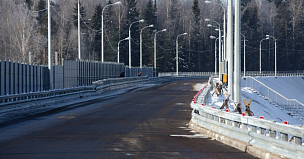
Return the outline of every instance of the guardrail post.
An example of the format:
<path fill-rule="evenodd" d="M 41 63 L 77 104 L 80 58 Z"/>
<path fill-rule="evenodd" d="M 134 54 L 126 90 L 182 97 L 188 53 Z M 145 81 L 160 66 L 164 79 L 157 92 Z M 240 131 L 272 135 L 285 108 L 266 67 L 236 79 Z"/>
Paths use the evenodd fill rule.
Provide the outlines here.
<path fill-rule="evenodd" d="M 247 130 L 248 129 L 247 124 L 243 123 L 241 123 L 240 127 L 241 125 L 241 129 L 243 129 Z"/>
<path fill-rule="evenodd" d="M 294 137 L 295 143 L 297 145 L 302 145 L 302 138 L 298 137 Z"/>
<path fill-rule="evenodd" d="M 265 128 L 261 128 L 260 126 L 260 134 L 265 135 L 266 131 L 266 129 Z"/>
<path fill-rule="evenodd" d="M 276 131 L 269 130 L 269 136 L 273 138 L 276 138 Z"/>
<path fill-rule="evenodd" d="M 239 122 L 233 121 L 233 124 L 231 124 L 235 127 L 239 127 Z"/>
<path fill-rule="evenodd" d="M 284 141 L 288 141 L 288 134 L 282 133 L 281 134 L 281 140 Z"/>
<path fill-rule="evenodd" d="M 252 125 L 250 125 L 250 129 L 249 130 L 255 133 L 257 133 L 257 127 Z"/>

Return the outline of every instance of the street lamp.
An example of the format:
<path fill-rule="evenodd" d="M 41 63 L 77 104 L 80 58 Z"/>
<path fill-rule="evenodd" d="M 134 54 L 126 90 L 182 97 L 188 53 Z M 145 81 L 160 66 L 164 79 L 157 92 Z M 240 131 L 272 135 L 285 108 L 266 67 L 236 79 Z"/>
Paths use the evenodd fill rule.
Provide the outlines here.
<path fill-rule="evenodd" d="M 117 5 L 115 4 L 119 5 L 122 4 L 121 1 L 118 1 L 118 2 L 111 4 L 106 5 L 103 9 L 102 11 L 101 26 L 102 33 L 101 34 L 102 38 L 101 36 L 101 62 L 104 62 L 104 34 L 103 27 L 104 29 L 103 24 L 104 26 L 103 21 L 103 15 L 105 8 L 112 5 Z"/>
<path fill-rule="evenodd" d="M 262 64 L 262 60 L 261 57 L 262 59 L 261 54 L 262 54 L 261 51 L 262 50 L 261 45 L 262 41 L 266 40 L 268 38 L 260 40 L 260 56 L 259 54 L 260 58 L 260 75 L 261 73 Z"/>
<path fill-rule="evenodd" d="M 246 41 L 245 36 L 243 33 L 242 35 L 244 39 L 244 78 L 246 74 L 245 71 L 246 73 L 246 63 L 245 65 L 246 61 L 246 56 L 245 58 L 246 52 Z"/>
<path fill-rule="evenodd" d="M 131 35 L 131 28 L 134 23 L 141 23 L 145 21 L 142 19 L 138 21 L 136 21 L 130 24 L 129 29 L 129 62 L 130 76 L 131 78 L 131 38 L 132 40 Z"/>
<path fill-rule="evenodd" d="M 223 27 L 224 32 L 223 30 L 224 34 L 224 50 L 223 48 L 224 52 L 224 57 L 226 57 L 226 14 L 225 16 L 226 11 L 225 7 L 221 4 L 212 2 L 210 0 L 206 0 L 205 3 L 208 4 L 213 4 L 221 6 L 224 11 L 223 18 L 224 22 Z"/>
<path fill-rule="evenodd" d="M 187 33 L 182 33 L 184 34 L 179 34 L 176 39 L 176 76 L 178 76 L 178 38 L 183 35 L 187 35 Z"/>
<path fill-rule="evenodd" d="M 221 47 L 220 47 L 222 42 L 221 41 L 221 27 L 220 23 L 217 22 L 213 20 L 211 21 L 215 23 L 218 25 L 218 29 L 215 29 L 218 31 L 219 35 L 218 40 L 219 38 L 219 61 L 218 59 L 219 63 L 219 79 L 221 79 L 221 72 L 222 74 L 221 66 L 220 65 L 222 61 L 220 60 L 222 59 L 221 54 Z M 211 20 L 209 19 L 205 19 L 205 21 L 209 22 Z M 209 27 L 212 27 L 212 25 L 210 24 L 206 25 Z"/>
<path fill-rule="evenodd" d="M 120 56 L 119 47 L 121 42 L 127 40 L 129 40 L 129 37 L 128 37 L 124 39 L 123 39 L 118 42 L 118 50 L 117 59 L 117 63 L 120 63 L 120 59 L 119 61 L 120 58 Z"/>
<path fill-rule="evenodd" d="M 277 70 L 277 49 L 276 51 L 277 46 L 276 42 L 277 40 L 274 36 L 266 35 L 266 39 L 269 39 L 270 37 L 274 39 L 275 41 L 275 76 L 276 78 Z"/>
<path fill-rule="evenodd" d="M 154 69 L 155 73 L 154 71 L 155 74 L 155 78 L 156 76 L 156 36 L 158 33 L 166 31 L 166 29 L 162 29 L 164 30 L 157 31 L 155 32 L 154 39 Z"/>
<path fill-rule="evenodd" d="M 214 36 L 210 36 L 210 39 L 215 39 L 215 74 L 217 74 L 217 59 L 216 55 L 217 47 L 216 43 L 219 38 L 217 38 Z M 220 49 L 220 44 L 219 47 Z"/>
<path fill-rule="evenodd" d="M 152 25 L 146 26 L 141 29 L 140 34 L 140 69 L 142 69 L 142 32 L 145 28 L 149 28 L 154 27 L 153 23 Z"/>

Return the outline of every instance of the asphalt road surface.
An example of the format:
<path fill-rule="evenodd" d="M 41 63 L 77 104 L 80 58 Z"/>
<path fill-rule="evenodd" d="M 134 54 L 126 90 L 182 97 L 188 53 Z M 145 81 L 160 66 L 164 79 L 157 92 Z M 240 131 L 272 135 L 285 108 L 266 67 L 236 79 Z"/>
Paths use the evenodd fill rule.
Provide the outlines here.
<path fill-rule="evenodd" d="M 212 158 L 216 159 L 231 158 L 244 158 L 249 159 L 254 157 L 243 152 L 197 133 L 187 128 L 187 124 L 191 118 L 191 112 L 190 103 L 197 91 L 193 90 L 193 85 L 206 82 L 207 80 L 192 79 L 192 80 L 177 81 L 156 86 L 145 89 L 133 90 L 113 98 L 54 113 L 32 118 L 0 128 L 0 159 L 10 158 L 31 159 L 37 158 L 42 159 L 48 158 L 52 159 L 59 158 L 87 159 L 94 158 L 140 158 L 158 159 L 167 158 L 177 159 L 192 158 Z"/>

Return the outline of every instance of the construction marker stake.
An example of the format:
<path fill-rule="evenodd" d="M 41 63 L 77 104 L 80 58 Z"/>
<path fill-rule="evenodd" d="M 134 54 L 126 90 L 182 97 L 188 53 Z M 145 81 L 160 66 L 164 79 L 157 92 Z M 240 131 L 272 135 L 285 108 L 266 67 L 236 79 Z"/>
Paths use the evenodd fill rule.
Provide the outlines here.
<path fill-rule="evenodd" d="M 226 108 L 226 112 L 229 112 L 228 108 L 227 110 Z"/>
<path fill-rule="evenodd" d="M 211 107 L 215 109 L 215 106 Z"/>
<path fill-rule="evenodd" d="M 242 112 L 242 116 L 245 116 L 247 114 L 243 113 Z"/>
<path fill-rule="evenodd" d="M 284 121 L 284 124 L 288 124 L 288 121 Z"/>
<path fill-rule="evenodd" d="M 260 119 L 264 119 L 264 117 L 262 116 L 260 116 Z"/>

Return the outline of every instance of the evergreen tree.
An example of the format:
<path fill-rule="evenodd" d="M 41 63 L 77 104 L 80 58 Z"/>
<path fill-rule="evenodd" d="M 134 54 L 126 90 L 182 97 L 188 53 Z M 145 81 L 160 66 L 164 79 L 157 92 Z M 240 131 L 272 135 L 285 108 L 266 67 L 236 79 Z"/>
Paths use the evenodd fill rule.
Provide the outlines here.
<path fill-rule="evenodd" d="M 131 52 L 132 66 L 139 66 L 139 25 L 138 23 L 134 23 L 131 28 Z M 136 6 L 137 2 L 136 0 L 126 0 L 127 2 L 127 15 L 126 24 L 124 28 L 125 29 L 122 29 L 123 32 L 121 33 L 122 37 L 128 37 L 129 28 L 132 23 L 138 21 L 139 13 L 137 10 Z M 127 66 L 129 63 L 129 52 L 128 45 L 126 44 L 122 46 L 122 50 L 123 54 L 121 54 L 122 59 L 122 63 L 123 61 Z"/>
<path fill-rule="evenodd" d="M 144 30 L 142 35 L 144 40 L 143 43 L 143 65 L 146 65 L 153 66 L 153 56 L 154 52 L 153 43 L 154 40 L 153 35 L 153 29 L 156 28 L 157 20 L 156 12 L 157 10 L 156 6 L 153 6 L 153 4 L 152 0 L 149 0 L 144 12 L 145 26 L 153 24 L 154 26 L 154 28 L 148 28 Z"/>
<path fill-rule="evenodd" d="M 275 34 L 276 39 L 278 39 L 277 44 L 278 46 L 282 46 L 284 48 L 284 52 L 282 49 L 278 49 L 277 47 L 277 57 L 278 61 L 277 62 L 278 64 L 283 63 L 284 63 L 284 66 L 280 66 L 280 65 L 277 66 L 278 70 L 281 69 L 289 70 L 293 68 L 294 62 L 291 62 L 290 64 L 290 59 L 289 50 L 292 50 L 292 35 L 290 34 L 292 31 L 291 16 L 290 10 L 288 8 L 288 2 L 283 2 L 279 7 L 274 22 L 276 27 Z"/>
<path fill-rule="evenodd" d="M 201 12 L 199 8 L 198 0 L 194 0 L 193 2 L 192 9 L 193 19 L 194 23 L 192 29 L 192 35 L 191 42 L 192 40 L 191 47 L 189 47 L 193 50 L 190 54 L 189 61 L 190 61 L 188 65 L 189 65 L 189 69 L 192 70 L 199 71 L 201 67 L 201 62 L 202 54 L 198 52 L 202 50 L 202 45 L 200 29 L 200 22 Z M 194 58 L 195 57 L 197 58 Z"/>
<path fill-rule="evenodd" d="M 105 51 L 104 49 L 105 56 L 104 54 L 105 61 L 117 62 L 117 54 L 116 47 L 118 40 L 119 42 L 118 29 L 118 24 L 115 23 L 115 17 L 113 17 L 114 13 L 113 12 L 112 6 L 108 6 L 104 12 L 104 41 Z M 111 0 L 109 0 L 107 5 L 112 4 Z"/>
<path fill-rule="evenodd" d="M 46 4 L 45 0 L 39 0 L 38 6 L 38 10 L 42 10 L 43 11 L 38 12 L 38 14 L 37 18 L 36 18 L 40 27 L 40 34 L 44 36 L 47 36 L 48 32 L 47 27 L 48 23 L 48 19 L 47 10 L 44 10 L 46 8 Z"/>
<path fill-rule="evenodd" d="M 262 36 L 260 30 L 260 23 L 258 11 L 257 6 L 252 6 L 254 7 L 248 7 L 244 12 L 241 19 L 242 21 L 242 32 L 245 36 L 248 41 L 250 41 L 251 42 L 246 45 L 248 45 L 246 53 L 246 59 L 252 59 L 250 63 L 249 62 L 245 63 L 247 64 L 246 68 L 248 69 L 246 70 L 259 70 L 259 50 L 255 50 L 257 49 L 250 50 L 250 48 L 259 48 L 260 39 L 266 38 L 265 37 L 265 35 Z M 263 59 L 265 59 L 263 63 L 264 65 L 266 61 L 266 58 Z M 266 54 L 261 54 L 264 55 L 266 56 Z"/>
<path fill-rule="evenodd" d="M 96 6 L 94 16 L 93 14 L 92 21 L 92 27 L 94 30 L 98 30 L 99 32 L 95 34 L 94 38 L 94 42 L 92 43 L 94 43 L 93 47 L 94 45 L 94 50 L 96 54 L 95 57 L 96 55 L 101 62 L 101 18 L 102 8 L 100 4 Z"/>
<path fill-rule="evenodd" d="M 25 3 L 26 3 L 29 10 L 31 10 L 31 9 L 33 5 L 33 1 L 31 0 L 26 0 Z"/>
<path fill-rule="evenodd" d="M 86 18 L 85 20 L 86 14 L 86 12 L 84 7 L 83 7 L 81 2 L 79 2 L 80 10 L 80 23 L 81 29 L 86 29 L 87 27 L 85 26 Z M 76 0 L 75 7 L 73 10 L 74 15 L 73 16 L 74 25 L 77 29 L 78 25 L 78 0 Z"/>

